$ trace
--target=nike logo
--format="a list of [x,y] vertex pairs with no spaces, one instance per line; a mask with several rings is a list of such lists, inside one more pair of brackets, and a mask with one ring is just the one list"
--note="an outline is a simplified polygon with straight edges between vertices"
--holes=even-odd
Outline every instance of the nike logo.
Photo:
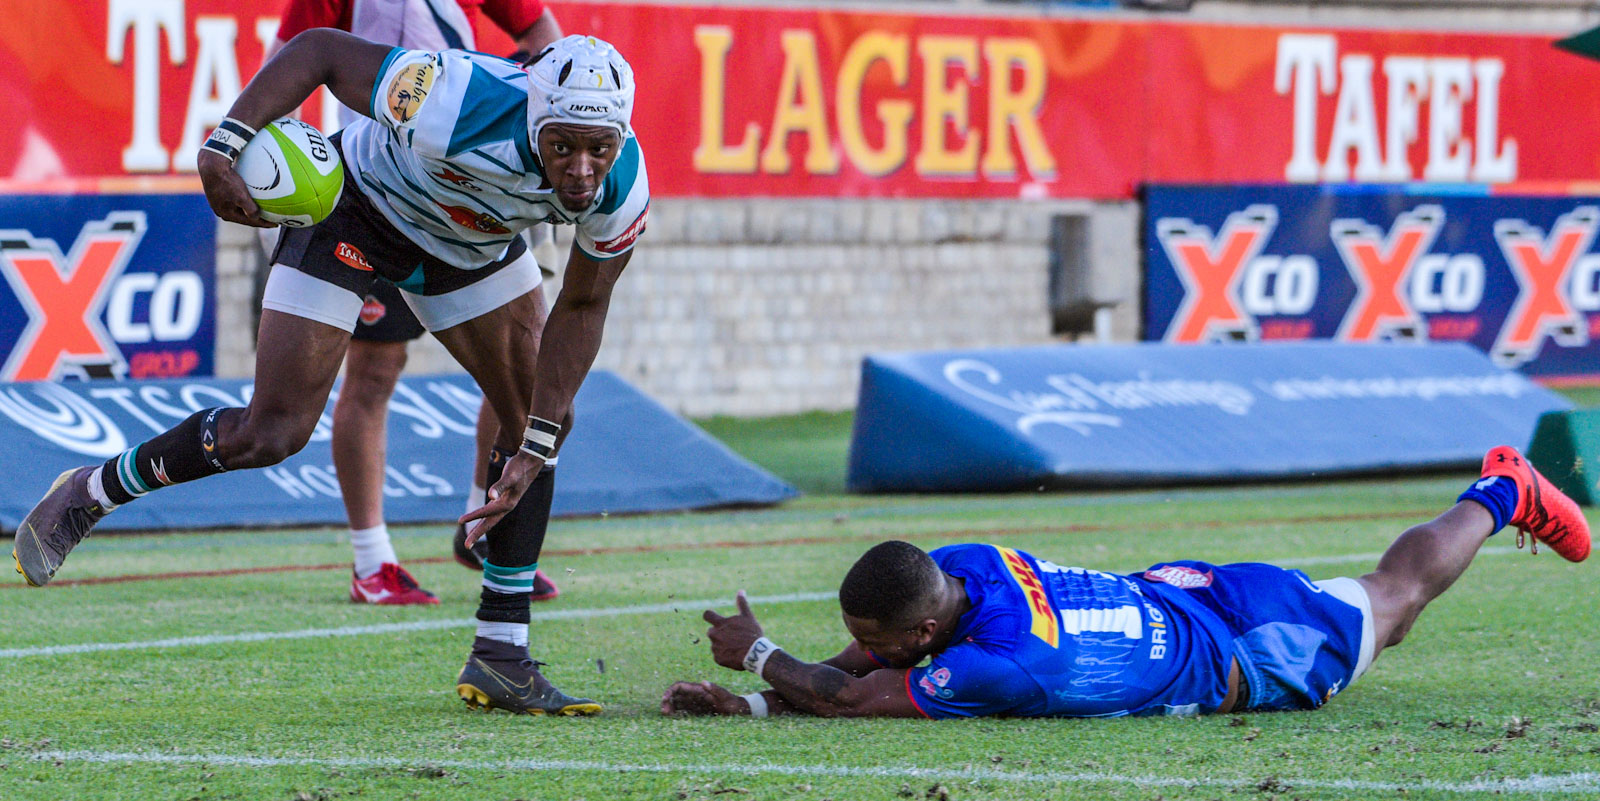
[[367,601],[375,603],[379,602],[391,596],[391,591],[384,589],[377,592],[370,592],[358,586],[357,588]]
[[504,686],[517,692],[518,696],[525,696],[531,689],[531,677],[524,684],[518,684],[510,680],[505,676],[494,670],[480,660],[478,660],[484,671],[494,678]]

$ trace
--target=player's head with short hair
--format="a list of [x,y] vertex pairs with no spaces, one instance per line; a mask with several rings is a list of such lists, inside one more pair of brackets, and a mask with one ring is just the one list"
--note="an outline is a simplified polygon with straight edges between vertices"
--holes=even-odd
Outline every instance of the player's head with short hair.
[[948,602],[947,576],[926,552],[905,542],[891,541],[874,546],[855,563],[840,586],[840,601],[845,625],[859,646],[881,662],[897,668],[909,668],[947,644],[959,614],[952,620]]
[[873,547],[857,560],[842,582],[839,595],[842,611],[852,617],[872,620],[883,624],[897,626],[917,620],[927,615],[939,600],[945,574],[927,553],[913,545],[900,541],[888,541]]

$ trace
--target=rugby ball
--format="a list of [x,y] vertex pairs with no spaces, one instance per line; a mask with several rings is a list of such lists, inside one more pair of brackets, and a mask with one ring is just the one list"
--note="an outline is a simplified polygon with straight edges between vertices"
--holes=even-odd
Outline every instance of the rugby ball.
[[292,118],[282,118],[265,125],[247,145],[236,162],[235,168],[260,208],[262,218],[291,227],[306,227],[322,221],[334,208],[342,193],[344,173],[338,153],[323,133],[313,126]]

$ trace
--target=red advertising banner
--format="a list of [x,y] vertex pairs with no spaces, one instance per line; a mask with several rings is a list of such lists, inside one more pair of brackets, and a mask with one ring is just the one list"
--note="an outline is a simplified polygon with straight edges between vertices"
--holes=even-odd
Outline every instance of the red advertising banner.
[[[640,83],[635,121],[658,196],[1131,197],[1141,183],[1465,182],[1561,190],[1600,179],[1600,140],[1569,133],[1600,129],[1600,66],[1553,49],[1547,37],[1332,29],[1288,29],[1129,19],[914,15],[821,10],[566,3],[554,6],[564,28],[609,38],[632,61]],[[0,128],[0,190],[69,185],[130,190],[191,172],[196,148],[261,61],[264,44],[275,35],[280,0],[90,0],[66,5],[0,0],[0,66],[16,77],[0,90],[13,118]],[[320,124],[321,100],[313,97],[303,116]]]
[[1146,124],[1149,160],[1143,179],[1151,183],[1475,183],[1570,191],[1572,184],[1600,180],[1600,144],[1572,134],[1600,124],[1600,64],[1554,49],[1551,37],[1366,30],[1302,29],[1161,24],[1151,27],[1148,68],[1152,81]]

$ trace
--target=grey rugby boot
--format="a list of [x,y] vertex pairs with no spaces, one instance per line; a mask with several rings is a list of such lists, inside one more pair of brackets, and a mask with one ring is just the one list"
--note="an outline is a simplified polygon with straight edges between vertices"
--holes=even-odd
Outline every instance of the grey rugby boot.
[[538,669],[543,663],[530,659],[525,647],[479,637],[474,642],[473,650],[457,680],[456,692],[470,708],[487,712],[497,708],[515,714],[577,716],[592,716],[602,712],[602,706],[595,701],[568,696],[555,687],[541,675]]
[[95,467],[81,467],[66,471],[59,475],[46,494],[18,526],[13,553],[16,569],[31,586],[42,587],[52,579],[69,552],[89,534],[94,525],[108,513],[87,491],[87,481]]

